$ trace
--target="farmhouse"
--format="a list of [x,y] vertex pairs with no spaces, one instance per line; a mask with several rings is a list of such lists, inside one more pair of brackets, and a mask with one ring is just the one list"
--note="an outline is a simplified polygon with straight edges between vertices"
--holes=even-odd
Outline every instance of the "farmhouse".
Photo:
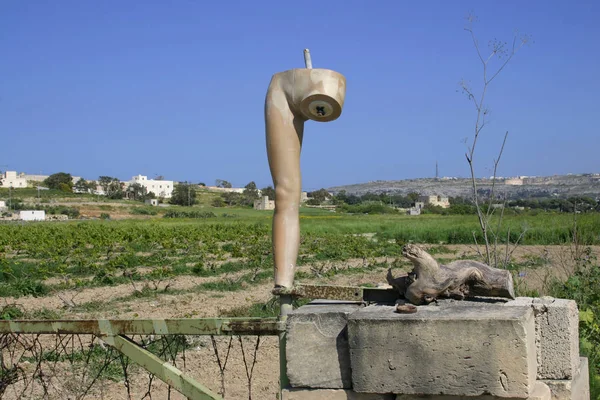
[[168,198],[172,197],[172,194],[174,186],[174,182],[166,180],[158,180],[148,179],[147,176],[138,175],[135,176],[128,182],[125,184],[130,185],[136,183],[141,185],[145,187],[148,192],[152,192],[158,197]]
[[428,195],[424,196],[419,196],[419,201],[424,203],[426,205],[438,206],[444,208],[449,208],[450,204],[449,200],[447,196],[435,195]]
[[1,187],[22,188],[27,188],[27,180],[22,175],[18,175],[16,171],[5,171],[5,173],[0,176],[0,180],[2,184]]

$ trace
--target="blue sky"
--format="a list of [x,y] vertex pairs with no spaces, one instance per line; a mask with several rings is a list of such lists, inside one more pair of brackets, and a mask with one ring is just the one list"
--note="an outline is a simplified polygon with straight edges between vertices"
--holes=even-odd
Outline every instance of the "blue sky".
[[307,122],[302,158],[304,190],[343,184],[434,176],[436,159],[444,176],[468,176],[463,138],[472,137],[475,109],[457,89],[460,79],[470,80],[478,90],[481,68],[468,34],[463,30],[466,15],[472,12],[480,20],[474,27],[484,49],[489,39],[511,40],[515,28],[532,36],[533,44],[521,50],[489,89],[487,104],[492,112],[489,126],[483,132],[477,157],[478,175],[488,175],[504,131],[510,132],[499,174],[503,176],[599,172],[600,133],[597,128],[600,60],[600,1],[353,1],[294,2],[278,1],[110,1],[41,1],[2,1],[0,7],[0,168],[43,174],[64,171],[93,180],[104,174],[126,179],[138,174],[213,184],[216,179],[225,179],[240,187],[253,180],[261,187],[271,183],[265,151],[263,109],[266,90],[273,73],[303,66],[302,49],[310,48],[314,67],[334,69],[347,77],[347,95],[342,117],[331,123]]

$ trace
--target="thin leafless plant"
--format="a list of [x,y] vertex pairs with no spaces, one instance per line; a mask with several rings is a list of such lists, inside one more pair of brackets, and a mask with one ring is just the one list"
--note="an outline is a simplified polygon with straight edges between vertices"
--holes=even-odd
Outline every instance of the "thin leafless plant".
[[[476,21],[476,16],[468,15],[465,31],[469,33],[481,65],[482,79],[481,93],[477,95],[469,83],[464,79],[459,82],[460,89],[474,105],[476,112],[476,116],[472,141],[465,154],[470,170],[473,198],[484,243],[480,244],[477,241],[477,235],[473,232],[474,239],[477,251],[487,264],[496,267],[506,267],[513,253],[525,233],[525,228],[514,243],[510,243],[510,229],[508,229],[505,243],[500,235],[506,201],[506,196],[499,196],[496,192],[497,171],[508,137],[508,130],[504,135],[503,141],[497,156],[493,161],[493,172],[491,188],[487,200],[479,194],[475,170],[475,158],[477,145],[483,129],[488,123],[490,111],[486,104],[486,96],[490,85],[505,68],[520,49],[530,42],[530,36],[515,33],[511,44],[494,39],[488,42],[488,53],[484,54],[474,31],[473,26]],[[500,209],[497,220],[493,221],[493,215],[496,209]],[[501,200],[500,208],[494,207]]]

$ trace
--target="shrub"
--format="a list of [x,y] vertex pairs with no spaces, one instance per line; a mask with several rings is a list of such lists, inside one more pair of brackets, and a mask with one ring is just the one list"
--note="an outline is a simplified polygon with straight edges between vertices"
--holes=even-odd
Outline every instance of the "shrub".
[[59,183],[58,189],[63,192],[67,193],[71,193],[72,191],[72,187],[65,183]]
[[5,283],[0,286],[0,296],[4,297],[11,296],[15,297],[26,296],[40,297],[45,295],[49,293],[49,288],[45,284],[40,281],[29,278],[23,278],[10,283]]
[[157,215],[158,211],[154,209],[146,207],[134,207],[130,210],[130,214],[135,215]]
[[217,197],[213,199],[211,204],[212,204],[213,207],[221,208],[226,206],[226,203],[222,197]]
[[115,277],[113,273],[105,269],[101,269],[103,270],[98,271],[93,278],[93,281],[103,285],[113,285],[115,282]]
[[164,218],[198,218],[202,219],[209,218],[215,218],[218,216],[212,212],[206,211],[187,211],[171,210],[164,214]]
[[24,313],[22,309],[16,305],[12,304],[7,304],[0,309],[0,320],[7,320],[20,319],[24,318],[25,313]]

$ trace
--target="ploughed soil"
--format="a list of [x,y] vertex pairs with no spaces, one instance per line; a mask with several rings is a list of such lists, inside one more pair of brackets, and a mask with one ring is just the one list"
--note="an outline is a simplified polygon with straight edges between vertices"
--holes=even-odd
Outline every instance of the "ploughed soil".
[[[56,311],[65,319],[124,319],[216,317],[236,309],[258,303],[265,304],[274,298],[271,294],[272,283],[247,284],[243,289],[231,292],[193,290],[198,284],[226,280],[234,280],[248,271],[214,277],[178,276],[164,282],[158,282],[156,293],[150,296],[134,296],[141,287],[128,284],[60,291],[41,298],[27,297],[2,299],[0,305],[14,304],[31,313],[37,310]],[[252,399],[276,400],[279,384],[279,361],[278,338],[273,336],[261,336],[254,360],[257,337],[226,337],[188,336],[184,362],[182,355],[178,356],[177,367],[215,393],[224,393],[225,399],[249,399],[248,389],[251,384]],[[515,281],[517,292],[521,294],[535,292],[543,295],[554,279],[563,280],[573,271],[573,253],[576,249],[564,246],[520,246],[512,255],[511,269],[517,271]],[[95,382],[85,398],[96,399],[141,399],[150,392],[152,399],[184,399],[182,395],[174,391],[169,392],[167,386],[156,378],[150,380],[148,374],[140,368],[131,368],[127,386],[123,377],[118,374],[110,379]],[[38,383],[22,394],[22,382],[9,387],[1,398],[10,399],[48,398],[55,399],[78,399],[91,376],[83,376],[82,370],[65,360],[48,364],[47,374],[53,374],[51,387],[46,396]],[[298,268],[312,276],[302,282],[338,285],[377,285],[385,282],[386,268],[382,267],[357,271],[351,271],[365,266],[365,260],[354,259],[343,262],[323,262],[313,265],[304,265]],[[478,252],[473,246],[459,245],[424,245],[443,264],[459,258],[475,258]],[[34,374],[36,364],[32,359],[21,362],[22,372]],[[54,349],[57,341],[49,335],[40,339],[41,344]],[[412,268],[405,261],[395,264],[393,271],[397,273]],[[392,263],[394,259],[379,258],[371,261]],[[600,246],[593,246],[592,251],[595,256],[600,255]],[[90,341],[84,338],[80,345],[84,345]]]

